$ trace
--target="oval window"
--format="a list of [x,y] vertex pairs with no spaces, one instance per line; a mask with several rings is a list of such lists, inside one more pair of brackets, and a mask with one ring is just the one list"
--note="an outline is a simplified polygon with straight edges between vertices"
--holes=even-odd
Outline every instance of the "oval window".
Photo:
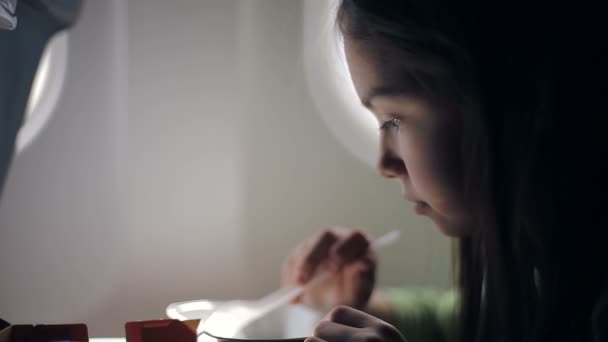
[[304,1],[304,17],[303,44],[307,82],[313,100],[323,120],[340,143],[357,158],[369,165],[375,165],[379,140],[379,133],[377,121],[367,109],[362,106],[356,93],[350,77],[343,50],[343,43],[334,21],[338,4],[338,1]]
[[66,32],[60,32],[53,37],[49,42],[41,58],[35,78],[33,82],[25,112],[23,124],[17,136],[16,149],[17,154],[21,152],[29,146],[46,126],[54,111],[63,88],[67,66],[68,40]]

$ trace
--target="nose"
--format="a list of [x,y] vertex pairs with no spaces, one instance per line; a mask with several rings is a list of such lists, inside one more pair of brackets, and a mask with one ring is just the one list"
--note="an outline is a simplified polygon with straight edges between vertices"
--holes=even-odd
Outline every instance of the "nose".
[[407,174],[407,170],[404,161],[393,151],[389,149],[383,148],[381,150],[377,167],[379,172],[381,176],[388,178],[396,178],[401,177]]

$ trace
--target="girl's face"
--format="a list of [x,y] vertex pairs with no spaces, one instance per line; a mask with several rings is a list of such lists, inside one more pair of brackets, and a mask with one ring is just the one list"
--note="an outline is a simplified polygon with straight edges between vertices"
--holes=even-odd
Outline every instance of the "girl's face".
[[[379,171],[382,176],[399,180],[401,185],[403,198],[411,202],[417,213],[429,217],[444,234],[455,237],[462,237],[472,233],[471,216],[471,209],[465,202],[462,187],[462,172],[459,128],[460,114],[448,105],[449,99],[441,99],[430,101],[414,95],[399,80],[398,75],[403,75],[403,65],[399,65],[399,58],[373,58],[365,52],[371,48],[354,39],[345,38],[345,53],[350,72],[356,91],[364,106],[368,108],[377,119],[380,125],[380,152],[378,164]],[[395,54],[376,52],[380,55],[390,56]]]

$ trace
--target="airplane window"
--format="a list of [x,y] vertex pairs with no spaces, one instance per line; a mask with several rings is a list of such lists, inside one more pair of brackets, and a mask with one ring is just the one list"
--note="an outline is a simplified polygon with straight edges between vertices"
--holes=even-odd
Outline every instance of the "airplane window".
[[38,70],[33,83],[26,109],[23,125],[18,134],[16,146],[16,152],[20,153],[31,144],[45,127],[53,113],[58,101],[63,86],[67,64],[67,52],[68,42],[67,33],[61,32],[51,39],[44,52],[39,63]]
[[329,1],[304,1],[304,11],[303,50],[308,87],[312,98],[324,122],[337,140],[358,159],[371,166],[375,165],[379,139],[378,124],[372,114],[362,106],[355,92],[346,63],[341,39],[334,21],[338,0]]

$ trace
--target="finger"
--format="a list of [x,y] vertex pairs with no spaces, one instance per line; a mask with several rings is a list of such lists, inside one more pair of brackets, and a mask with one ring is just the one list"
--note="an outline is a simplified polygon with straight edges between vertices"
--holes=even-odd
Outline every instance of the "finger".
[[356,336],[360,335],[360,331],[361,329],[332,322],[325,320],[319,323],[315,329],[314,336],[323,340],[330,341],[354,341]]
[[336,341],[349,341],[353,342],[364,341],[406,341],[401,334],[395,327],[375,317],[361,311],[345,306],[340,306],[333,309],[319,325],[315,331],[316,336],[331,342]]
[[315,243],[316,237],[304,242],[297,246],[291,253],[287,259],[283,262],[282,277],[283,285],[288,286],[301,285],[298,279],[306,255],[310,252],[311,246]]
[[304,295],[299,295],[294,298],[290,300],[290,304],[300,304],[302,302],[303,296]]
[[360,231],[353,231],[350,235],[340,243],[335,245],[332,252],[336,264],[334,264],[334,268],[340,268],[366,254],[369,249],[370,243],[369,239]]
[[347,326],[354,328],[364,328],[370,326],[372,326],[380,321],[379,319],[375,317],[363,312],[353,308],[345,306],[338,306],[330,311],[326,316],[326,320],[334,323],[338,325]]
[[332,230],[325,230],[316,236],[312,243],[312,247],[305,255],[302,260],[302,264],[299,270],[297,281],[302,284],[303,284],[309,281],[312,276],[316,271],[320,264],[328,259],[331,249],[338,239],[337,235]]
[[[296,256],[298,253],[296,250],[283,264],[282,279],[282,283],[283,287],[287,287],[292,286],[299,285],[299,282],[297,280],[297,268],[295,267],[296,261]],[[302,302],[302,295],[299,295],[289,301],[289,304],[298,304]]]
[[373,291],[375,285],[376,269],[376,262],[367,258],[347,265],[343,270],[343,276],[341,277],[343,292],[343,297],[341,301],[344,303],[351,303],[352,306],[358,309],[365,307]]

